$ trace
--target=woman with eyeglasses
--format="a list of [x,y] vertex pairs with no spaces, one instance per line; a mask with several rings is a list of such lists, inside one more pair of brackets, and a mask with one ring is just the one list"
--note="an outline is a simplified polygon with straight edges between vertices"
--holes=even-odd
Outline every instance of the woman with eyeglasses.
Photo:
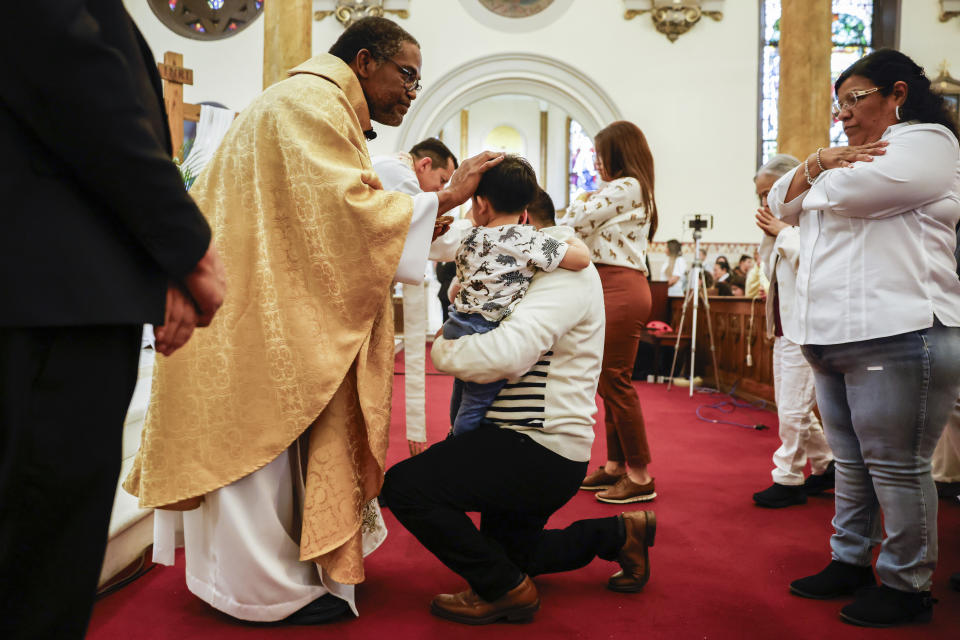
[[607,449],[607,462],[584,479],[580,489],[595,491],[598,501],[619,504],[649,501],[656,497],[654,480],[647,470],[651,457],[638,395],[632,384],[632,374],[641,333],[650,313],[652,303],[646,263],[646,249],[657,228],[657,210],[654,195],[654,168],[652,155],[643,132],[633,122],[617,121],[602,129],[595,137],[596,167],[605,185],[570,205],[566,215],[557,222],[572,226],[590,249],[603,286],[606,322],[606,336],[598,392],[604,402]]
[[[960,283],[956,271],[954,230],[960,218],[960,153],[956,126],[920,66],[898,51],[881,48],[852,64],[836,81],[835,117],[843,124],[850,146],[817,150],[775,184],[768,197],[773,214],[800,227],[801,257],[797,278],[797,297],[803,353],[814,370],[817,398],[827,438],[836,458],[835,534],[831,537],[832,561],[820,573],[792,582],[790,592],[803,597],[822,599],[856,595],[840,612],[844,621],[867,626],[889,626],[932,619],[931,580],[937,557],[937,495],[931,475],[931,456],[960,388]],[[877,586],[871,566],[872,548],[883,540],[876,566],[881,585]]]

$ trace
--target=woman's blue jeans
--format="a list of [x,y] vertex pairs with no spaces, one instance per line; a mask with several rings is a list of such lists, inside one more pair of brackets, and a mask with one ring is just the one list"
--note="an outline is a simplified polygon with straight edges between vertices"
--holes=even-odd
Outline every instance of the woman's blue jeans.
[[937,557],[937,494],[931,474],[931,457],[960,389],[960,328],[946,327],[935,320],[934,327],[884,338],[833,345],[805,345],[802,350],[814,370],[817,398],[828,443],[835,454],[836,472],[834,534],[831,539],[832,558],[853,565],[870,566],[872,547],[881,541],[881,510],[886,535],[875,567],[883,585],[908,592],[929,591]]

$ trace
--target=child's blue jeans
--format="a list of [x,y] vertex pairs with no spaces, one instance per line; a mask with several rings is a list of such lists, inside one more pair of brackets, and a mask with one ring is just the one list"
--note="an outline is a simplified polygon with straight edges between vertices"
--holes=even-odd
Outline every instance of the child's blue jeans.
[[[488,383],[476,383],[455,379],[450,408],[450,416],[453,436],[477,429],[483,423],[487,411],[497,395],[506,383],[506,379]],[[443,327],[443,338],[454,339],[467,335],[487,332],[498,326],[499,322],[491,321],[478,313],[460,313],[451,305],[448,318]]]

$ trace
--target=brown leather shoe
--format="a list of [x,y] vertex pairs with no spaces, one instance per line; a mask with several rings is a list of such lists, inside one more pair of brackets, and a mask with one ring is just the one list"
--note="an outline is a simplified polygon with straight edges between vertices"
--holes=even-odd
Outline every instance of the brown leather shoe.
[[587,475],[580,485],[580,490],[597,491],[613,487],[619,479],[626,476],[610,474],[606,472],[604,466],[600,466],[597,470]]
[[652,477],[649,483],[642,485],[633,482],[628,476],[623,475],[612,488],[600,492],[596,495],[596,499],[602,502],[616,504],[621,504],[650,501],[656,497],[654,480]]
[[623,512],[620,516],[624,524],[626,535],[626,540],[617,559],[622,569],[608,580],[608,588],[613,591],[633,593],[641,591],[650,578],[650,567],[648,553],[648,548],[654,546],[656,530],[656,517],[653,511]]
[[500,598],[492,602],[484,601],[473,589],[454,594],[441,594],[436,596],[431,603],[431,613],[440,617],[465,624],[476,625],[490,624],[503,619],[509,622],[526,622],[531,620],[540,605],[537,589],[529,576],[525,576],[523,581]]

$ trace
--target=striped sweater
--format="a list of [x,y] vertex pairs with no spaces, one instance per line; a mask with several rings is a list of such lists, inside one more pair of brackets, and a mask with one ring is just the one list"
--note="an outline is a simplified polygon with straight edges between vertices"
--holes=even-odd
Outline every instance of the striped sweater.
[[[602,287],[595,268],[591,266],[581,271],[558,270],[537,273],[524,297],[511,315],[496,328],[486,333],[470,335],[453,340],[437,338],[431,351],[434,364],[439,370],[473,382],[490,382],[506,378],[509,382],[496,398],[486,416],[501,427],[521,431],[546,448],[574,461],[588,461],[594,436],[595,397],[602,359],[605,325]],[[568,237],[573,231],[565,226],[543,230],[560,239]]]

